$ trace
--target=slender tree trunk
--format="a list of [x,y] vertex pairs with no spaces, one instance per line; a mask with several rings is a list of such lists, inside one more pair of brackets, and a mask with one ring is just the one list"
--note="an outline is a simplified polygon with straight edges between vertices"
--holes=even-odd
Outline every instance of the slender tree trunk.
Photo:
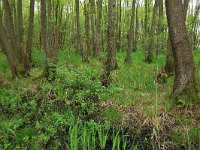
[[84,6],[85,20],[85,34],[86,36],[85,41],[86,45],[85,43],[86,47],[86,51],[84,51],[84,58],[85,56],[84,60],[85,58],[84,62],[89,62],[88,57],[90,54],[90,50],[91,52],[90,47],[90,31],[89,16],[89,2],[88,4],[85,0],[84,2]]
[[122,23],[121,25],[122,17],[122,5],[121,7],[122,3],[122,0],[119,0],[118,9],[119,9],[118,12],[119,13],[118,16],[118,21],[117,19],[118,23],[118,35],[117,46],[117,50],[120,51],[121,47],[121,29]]
[[160,0],[155,0],[154,8],[153,12],[153,16],[151,28],[150,35],[150,41],[148,49],[148,55],[146,57],[145,61],[149,63],[152,63],[153,59],[154,49],[154,39],[156,24],[157,19],[158,5]]
[[107,41],[108,39],[107,46],[107,60],[105,64],[106,65],[105,68],[105,72],[106,76],[110,76],[111,71],[115,70],[116,69],[117,69],[116,52],[116,37],[115,33],[116,29],[115,30],[116,24],[116,0],[109,0],[108,3],[108,34]]
[[17,32],[19,37],[19,41],[20,51],[22,54],[24,52],[23,37],[23,20],[22,5],[22,0],[18,0],[17,12],[18,20],[18,28]]
[[199,30],[198,32],[200,24],[198,21],[199,18],[200,20],[199,16],[200,12],[200,2],[199,4],[197,3],[196,2],[196,6],[194,14],[192,21],[191,36],[192,36],[193,50],[196,50],[198,48],[200,39],[198,35],[199,34]]
[[132,12],[131,19],[130,28],[128,32],[128,45],[127,54],[124,62],[127,64],[130,64],[131,62],[131,54],[133,46],[134,36],[135,38],[134,32],[135,34],[134,30],[134,26],[135,14],[135,5],[136,1],[134,0],[132,2]]
[[96,34],[95,49],[96,47],[95,54],[96,54],[95,57],[99,57],[100,52],[101,48],[101,26],[102,12],[102,4],[103,0],[97,0],[97,12],[96,27]]
[[46,21],[47,23],[46,19],[47,21],[46,10],[46,0],[41,0],[41,5],[40,3],[41,7],[41,42],[42,48],[45,52],[45,54],[48,54],[47,47],[47,26]]
[[138,51],[137,50],[139,37],[139,13],[138,15],[139,9],[139,4],[137,4],[136,11],[136,23],[135,36],[135,44],[133,50],[134,48],[134,52]]
[[163,0],[159,0],[159,13],[158,26],[157,41],[157,55],[160,55],[162,47],[163,47],[162,44],[163,46],[162,42],[163,44],[161,35],[163,28],[162,24],[163,16]]
[[193,58],[191,46],[187,32],[185,21],[185,17],[183,12],[182,1],[166,0],[166,7],[167,17],[169,28],[169,34],[173,52],[175,63],[175,78],[173,90],[173,94],[177,99],[180,96],[184,95],[188,96],[188,98],[196,100],[199,99],[197,91],[196,82],[195,69],[194,60]]
[[91,23],[91,29],[92,33],[91,36],[91,40],[92,46],[91,46],[93,53],[94,58],[96,55],[95,39],[96,38],[95,25],[95,0],[89,0],[90,6],[90,14],[91,18],[90,16],[91,21],[90,19]]
[[28,34],[27,45],[27,49],[28,61],[27,59],[29,66],[29,70],[31,66],[30,66],[32,63],[32,49],[33,37],[34,21],[34,8],[35,0],[30,0],[30,5],[29,20],[29,25]]
[[79,46],[78,51],[81,52],[82,56],[82,61],[84,62],[88,62],[88,61],[85,55],[86,55],[85,52],[84,48],[83,47],[81,36],[81,33],[80,20],[79,5],[79,0],[75,0],[76,10],[76,20],[77,34],[78,48]]
[[143,43],[143,47],[145,54],[147,50],[146,51],[147,47],[148,39],[148,21],[149,23],[148,18],[149,20],[148,14],[149,16],[148,10],[148,6],[149,0],[144,0],[144,5],[145,9],[144,12],[145,10],[144,14],[145,12],[144,17],[144,26],[143,33],[144,31],[143,35],[143,39],[142,37]]

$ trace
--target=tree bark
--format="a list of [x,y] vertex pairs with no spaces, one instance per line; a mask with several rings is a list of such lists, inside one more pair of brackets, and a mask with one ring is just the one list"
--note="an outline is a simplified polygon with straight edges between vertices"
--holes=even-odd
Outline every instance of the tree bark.
[[139,37],[139,13],[138,15],[139,9],[139,4],[137,4],[136,11],[136,22],[135,35],[135,45],[133,49],[135,53],[137,50]]
[[116,69],[117,69],[116,52],[116,37],[115,33],[116,29],[115,30],[116,26],[116,0],[109,0],[108,3],[108,34],[107,41],[108,39],[107,44],[107,60],[105,64],[106,65],[105,68],[105,72],[106,76],[110,76],[111,71],[115,70]]
[[159,14],[158,25],[157,40],[157,55],[160,55],[161,51],[161,50],[163,47],[163,42],[161,41],[162,39],[161,34],[163,31],[162,21],[163,19],[163,0],[159,0]]
[[32,63],[32,48],[33,38],[34,22],[34,8],[35,0],[30,0],[30,5],[29,20],[28,34],[27,45],[27,53],[28,57],[27,59],[29,66],[29,70],[31,66],[30,66]]
[[84,2],[84,6],[85,20],[85,34],[86,36],[85,41],[86,45],[85,43],[86,47],[86,52],[85,50],[83,56],[84,54],[84,62],[89,62],[88,57],[90,54],[91,49],[90,48],[90,31],[89,16],[89,5],[85,0]]
[[[16,33],[15,30],[13,21],[13,17],[10,5],[8,0],[3,0],[3,4],[5,15],[5,23],[6,29],[4,26],[3,21],[1,18],[0,25],[0,34],[1,36],[0,41],[1,45],[11,67],[13,78],[23,76],[25,77],[27,72],[26,61],[25,63],[26,54],[22,46],[23,44],[23,31],[20,32],[20,30],[23,30],[22,10],[22,1],[19,0],[18,3],[18,20],[17,24]],[[21,13],[21,17],[20,15]]]
[[91,37],[91,41],[92,45],[91,48],[93,52],[93,55],[95,58],[96,54],[95,39],[96,41],[95,37],[96,39],[95,24],[95,0],[89,0],[90,6],[90,14],[91,18],[90,16],[91,26],[91,33],[92,31]]
[[135,23],[134,25],[135,15],[135,5],[136,1],[134,0],[132,2],[132,12],[131,19],[130,28],[128,34],[128,46],[127,53],[124,63],[129,64],[131,63],[131,54],[133,46],[133,43],[135,35],[133,34],[135,34],[134,29]]
[[46,8],[46,2],[45,0],[41,0],[41,38],[42,48],[45,52],[45,54],[49,53],[47,51],[47,26],[46,21],[47,23]]
[[155,0],[154,8],[153,12],[153,16],[151,28],[150,35],[150,41],[148,49],[148,53],[146,57],[145,61],[149,63],[152,63],[153,59],[154,49],[154,39],[156,24],[157,19],[158,5],[160,0]]
[[121,47],[121,29],[122,23],[121,25],[122,17],[122,9],[121,4],[122,6],[122,0],[119,0],[118,9],[119,9],[118,12],[118,20],[117,18],[118,24],[118,32],[117,45],[117,50],[120,51]]
[[199,44],[200,40],[200,39],[198,35],[199,33],[198,29],[200,25],[200,22],[199,24],[198,19],[200,19],[199,17],[200,11],[200,2],[199,4],[197,3],[196,2],[196,7],[194,13],[194,15],[192,21],[191,35],[192,37],[193,50],[196,50],[198,47],[200,43]]
[[[174,58],[172,50],[172,48],[169,35],[168,34],[167,47],[167,52],[166,56],[167,54],[166,58],[165,71],[169,77],[173,75],[174,73],[174,68],[175,70],[174,63]],[[183,18],[184,22],[186,21],[187,13],[189,2],[189,0],[185,0],[184,2],[185,3],[181,5],[183,8],[183,12],[182,12],[184,17]]]
[[197,86],[195,73],[195,69],[194,60],[193,58],[191,46],[187,32],[185,21],[185,17],[183,12],[182,1],[166,0],[166,7],[167,17],[169,28],[169,35],[173,53],[174,57],[175,69],[175,78],[173,90],[173,95],[177,98],[184,95],[191,99],[195,100],[199,99],[197,91]]
[[76,30],[77,34],[76,32],[77,44],[77,48],[76,49],[77,53],[81,53],[83,58],[83,50],[84,52],[83,45],[81,35],[81,31],[80,20],[79,5],[79,0],[75,0],[76,10]]
[[96,27],[96,33],[95,46],[96,50],[95,51],[95,57],[99,57],[100,52],[101,48],[101,26],[102,12],[102,4],[103,0],[97,0],[97,12]]

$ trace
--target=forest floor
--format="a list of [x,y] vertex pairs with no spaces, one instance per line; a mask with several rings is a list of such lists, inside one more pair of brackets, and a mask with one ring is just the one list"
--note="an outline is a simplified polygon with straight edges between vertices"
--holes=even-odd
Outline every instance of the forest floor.
[[[42,73],[44,56],[40,51],[34,51],[33,55],[34,67],[31,71],[31,77],[18,79],[14,81],[11,80],[11,74],[5,57],[0,53],[0,121],[0,149],[74,149],[142,149],[146,150],[151,149],[200,149],[200,105],[193,105],[190,100],[184,99],[179,101],[179,105],[175,105],[170,99],[170,95],[173,84],[173,77],[168,78],[166,83],[156,83],[156,75],[163,67],[165,63],[165,56],[161,55],[155,58],[152,64],[144,63],[144,54],[141,52],[132,53],[132,65],[124,65],[125,52],[120,52],[117,56],[119,69],[112,72],[112,77],[113,83],[107,88],[103,87],[100,81],[100,77],[103,72],[103,62],[106,56],[102,55],[99,60],[91,59],[89,64],[82,64],[80,56],[64,51],[60,52],[57,73],[57,79],[53,82],[49,83],[40,77]],[[200,79],[200,51],[194,51],[198,79]]]

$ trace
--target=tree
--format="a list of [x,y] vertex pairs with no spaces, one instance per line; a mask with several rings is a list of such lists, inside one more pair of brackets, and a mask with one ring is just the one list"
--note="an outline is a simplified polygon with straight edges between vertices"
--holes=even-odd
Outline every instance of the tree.
[[192,26],[191,30],[193,31],[191,31],[192,35],[191,33],[192,36],[193,50],[195,50],[199,47],[198,46],[200,43],[199,44],[200,39],[198,35],[199,33],[198,34],[198,30],[200,23],[199,21],[198,23],[198,19],[200,19],[199,17],[200,11],[200,3],[196,3],[196,6],[193,18],[192,19]]
[[115,70],[117,68],[116,53],[116,37],[115,33],[116,29],[116,0],[109,0],[108,3],[108,32],[107,37],[108,35],[107,40],[108,40],[107,43],[107,60],[105,64],[106,65],[105,68],[105,72],[106,76],[110,76],[111,71]]
[[163,0],[159,0],[159,15],[158,24],[158,28],[157,35],[158,33],[157,40],[157,54],[158,56],[161,52],[162,47],[163,49],[163,43],[162,39],[161,34],[163,31],[163,27],[162,23],[163,19],[163,13],[164,15],[163,10]]
[[[23,25],[22,6],[22,1],[20,0],[18,0],[17,9],[18,9],[18,13],[17,18],[19,19],[13,19],[13,15],[12,13],[10,4],[8,0],[3,0],[3,7],[5,11],[5,23],[3,23],[3,19],[1,17],[0,22],[0,40],[1,46],[4,52],[5,53],[11,68],[13,78],[19,77],[22,76],[26,76],[28,73],[26,59],[26,52],[23,46]],[[15,29],[14,24],[16,24],[16,28]]]
[[[165,68],[164,68],[167,75],[170,76],[174,74],[174,58],[172,50],[172,48],[169,35],[168,34],[167,47],[166,61]],[[185,22],[187,17],[187,13],[189,2],[189,0],[185,0],[183,4],[182,5],[183,9],[184,21]]]
[[150,41],[148,49],[148,53],[146,57],[145,61],[149,63],[152,63],[153,59],[154,49],[154,38],[156,26],[157,16],[159,1],[161,0],[155,0],[154,8],[153,12],[153,16],[151,28],[150,35]]
[[96,38],[95,25],[95,0],[89,0],[90,6],[90,13],[91,19],[90,17],[91,21],[90,19],[91,23],[91,32],[92,30],[91,39],[93,53],[93,56],[96,57],[96,51],[95,42]]
[[122,18],[122,5],[121,7],[122,3],[122,0],[118,0],[118,8],[117,15],[118,13],[117,17],[118,16],[117,22],[118,20],[118,29],[117,44],[117,50],[119,51],[121,48],[121,30],[122,22],[121,24]]
[[98,57],[100,53],[101,47],[101,26],[102,12],[102,6],[103,0],[97,0],[97,11],[96,26],[96,31],[95,46],[95,57]]
[[[33,37],[34,21],[34,8],[35,0],[30,0],[30,6],[29,21],[29,27],[28,32],[27,47],[27,53],[28,57],[27,55],[27,60],[28,64],[31,64],[32,62],[32,49]],[[31,67],[29,66],[28,66],[29,68]]]
[[84,2],[84,6],[85,20],[85,31],[86,39],[85,37],[86,42],[85,40],[86,45],[85,43],[86,47],[86,51],[87,50],[84,55],[85,58],[84,59],[85,62],[89,62],[88,57],[90,54],[90,49],[91,51],[90,46],[90,31],[89,16],[89,11],[88,13],[89,7],[87,2],[86,4],[86,0]]
[[82,52],[83,50],[83,46],[81,38],[81,33],[80,20],[80,16],[79,7],[80,3],[79,0],[75,0],[75,4],[76,18],[76,30],[77,34],[76,32],[77,44],[77,52]]
[[132,13],[130,27],[128,34],[128,45],[127,54],[124,62],[127,64],[130,64],[131,62],[131,54],[133,46],[133,43],[135,35],[134,29],[135,27],[134,28],[135,13],[135,5],[136,1],[134,0],[132,2]]
[[[59,47],[58,46],[58,26],[53,26],[52,21],[52,11],[51,0],[48,0],[48,4],[46,7],[46,2],[45,0],[41,0],[41,19],[42,37],[42,42],[43,48],[45,52],[46,58],[45,56],[45,61],[44,76],[47,80],[51,81],[55,79],[56,74],[56,70],[58,51]],[[48,9],[45,8],[47,7]]]
[[137,3],[136,10],[136,22],[135,35],[135,39],[134,37],[135,41],[134,42],[135,44],[133,49],[135,53],[137,50],[138,43],[139,37],[139,28],[140,30],[139,25],[139,13],[138,15],[139,7],[139,3]]
[[195,73],[195,68],[193,56],[192,51],[192,49],[187,32],[184,16],[182,4],[182,1],[166,0],[166,7],[167,17],[169,29],[169,35],[173,53],[174,57],[175,69],[175,78],[173,90],[173,95],[177,98],[180,96],[184,95],[188,96],[188,98],[196,100],[200,98],[198,96],[197,83]]

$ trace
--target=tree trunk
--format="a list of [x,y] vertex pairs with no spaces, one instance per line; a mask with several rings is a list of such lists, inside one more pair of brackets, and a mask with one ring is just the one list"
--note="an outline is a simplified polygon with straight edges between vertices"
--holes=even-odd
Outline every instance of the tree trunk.
[[149,20],[148,22],[149,19],[148,14],[149,16],[148,10],[148,6],[149,0],[144,0],[144,8],[145,6],[144,14],[145,12],[144,17],[144,23],[143,36],[143,40],[142,38],[143,42],[142,41],[143,45],[143,47],[145,54],[147,50],[146,51],[147,47],[148,39],[148,26],[149,22],[148,24]]
[[131,54],[133,46],[134,36],[135,38],[134,32],[135,34],[134,30],[134,26],[135,14],[135,5],[136,1],[134,0],[132,2],[132,12],[131,19],[130,28],[128,34],[128,46],[127,53],[124,63],[129,64],[131,63]]
[[81,35],[81,31],[80,20],[79,5],[79,0],[75,0],[76,10],[76,29],[77,35],[76,33],[77,45],[76,52],[79,53],[81,52],[83,57],[83,50],[84,52],[83,45]]
[[90,19],[91,23],[91,32],[92,30],[91,38],[92,48],[91,46],[93,53],[94,58],[96,55],[95,40],[96,36],[95,29],[95,0],[89,0],[90,6],[90,14],[91,18],[90,16],[91,21]]
[[18,75],[18,67],[17,63],[18,63],[17,59],[14,53],[10,43],[8,39],[9,39],[7,35],[6,34],[6,30],[4,26],[3,27],[2,18],[0,21],[0,44],[2,49],[6,56],[10,66],[12,73],[13,78],[17,77]]
[[[1,35],[0,42],[4,52],[6,55],[9,63],[11,67],[13,78],[21,76],[25,76],[27,72],[27,69],[25,59],[26,54],[23,49],[22,44],[23,46],[23,31],[20,32],[20,30],[23,30],[22,10],[22,1],[19,0],[18,3],[18,18],[17,27],[19,27],[15,29],[18,30],[15,32],[14,24],[13,21],[13,17],[10,5],[8,0],[3,0],[3,4],[5,15],[5,22],[6,28],[5,28],[1,18],[0,25]],[[17,32],[18,37],[17,35],[16,37],[16,33]],[[21,17],[20,15],[21,13]]]
[[157,55],[160,55],[162,47],[164,46],[162,46],[163,44],[161,34],[163,31],[162,21],[163,19],[163,0],[159,0],[159,13],[158,26],[157,41]]
[[122,9],[121,4],[122,6],[122,0],[119,0],[118,8],[119,10],[118,11],[119,15],[118,13],[118,20],[117,18],[118,24],[118,36],[117,40],[118,38],[117,43],[117,50],[120,51],[121,47],[121,29],[122,23],[121,25],[122,15]]
[[86,36],[85,41],[86,45],[85,43],[86,47],[86,51],[84,51],[83,58],[84,56],[83,62],[89,62],[88,57],[90,54],[91,49],[90,48],[90,31],[89,16],[89,5],[85,0],[84,2],[84,6],[85,20],[85,34]]
[[27,47],[27,53],[28,57],[27,59],[29,66],[29,70],[31,66],[30,66],[32,63],[32,49],[33,37],[34,21],[34,8],[35,0],[30,0],[30,6],[29,21],[29,27],[28,32]]
[[[175,69],[174,64],[174,58],[172,50],[172,48],[169,35],[168,34],[167,49],[167,55],[166,59],[165,72],[166,72],[168,76],[172,76],[174,73],[174,67]],[[189,2],[189,0],[184,1],[184,4],[182,4],[183,10],[184,22],[186,21],[187,13]]]
[[169,35],[175,62],[175,78],[173,90],[173,94],[176,98],[180,98],[178,97],[183,95],[188,96],[187,98],[196,100],[200,98],[198,97],[197,93],[197,89],[195,73],[195,69],[194,60],[193,58],[191,46],[187,32],[185,21],[185,17],[183,12],[182,1],[166,0],[166,7],[167,17],[169,28]]
[[96,27],[96,33],[95,48],[96,48],[95,53],[96,54],[95,57],[99,57],[100,52],[101,48],[101,26],[102,12],[102,4],[103,0],[97,0],[97,12]]
[[137,4],[136,11],[136,23],[135,36],[135,44],[133,49],[135,53],[137,50],[139,37],[139,13],[138,15],[139,9],[139,4]]
[[154,39],[156,24],[157,17],[158,5],[160,0],[155,0],[154,8],[153,12],[153,16],[151,28],[150,35],[150,41],[148,49],[148,53],[146,58],[145,61],[149,63],[152,63],[153,59],[154,49]]
[[45,54],[48,54],[47,49],[47,28],[46,21],[47,23],[46,19],[47,21],[46,12],[46,2],[45,0],[41,0],[41,38],[42,48],[45,52]]
[[52,81],[55,79],[56,73],[56,69],[58,52],[59,46],[58,48],[59,27],[57,26],[53,26],[52,19],[52,1],[50,0],[48,0],[47,7],[49,9],[46,9],[46,2],[45,0],[41,0],[41,18],[42,36],[42,41],[46,57],[45,56],[45,61],[44,76],[48,81]]
[[110,76],[111,71],[115,70],[116,69],[117,69],[116,52],[116,37],[115,33],[116,29],[115,30],[116,24],[116,0],[109,0],[108,3],[108,34],[107,41],[108,39],[107,44],[107,60],[105,64],[106,65],[105,68],[105,72],[106,76]]
[[192,21],[191,36],[192,36],[193,50],[196,50],[198,48],[200,39],[198,35],[199,33],[198,28],[199,30],[200,22],[198,22],[198,19],[200,19],[199,17],[200,11],[200,4],[196,3],[196,6],[194,14]]

